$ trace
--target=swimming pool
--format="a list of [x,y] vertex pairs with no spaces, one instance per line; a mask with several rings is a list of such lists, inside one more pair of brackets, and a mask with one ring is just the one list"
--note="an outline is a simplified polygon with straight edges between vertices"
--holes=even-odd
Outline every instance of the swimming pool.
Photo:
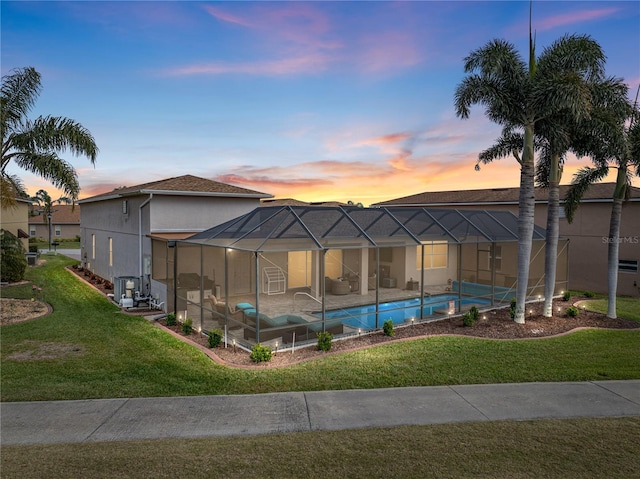
[[[325,313],[326,320],[341,320],[342,324],[353,328],[368,329],[376,329],[376,308],[374,304],[329,311]],[[396,324],[404,323],[412,318],[420,319],[420,298],[409,299],[379,304],[379,328],[386,321],[390,319]],[[424,298],[423,309],[423,316],[433,315],[438,310],[448,310],[453,305],[456,310],[461,300],[463,305],[474,304],[484,304],[489,305],[491,301],[478,298],[459,298],[457,294],[445,294]],[[317,312],[314,316],[321,317],[321,313]]]

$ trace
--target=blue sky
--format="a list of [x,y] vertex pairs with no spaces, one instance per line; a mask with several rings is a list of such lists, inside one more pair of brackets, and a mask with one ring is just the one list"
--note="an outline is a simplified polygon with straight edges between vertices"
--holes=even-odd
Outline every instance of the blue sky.
[[[292,197],[307,201],[352,200],[367,204],[425,191],[518,186],[520,173],[514,159],[503,159],[474,172],[478,152],[491,145],[500,132],[476,107],[467,121],[455,117],[452,95],[464,76],[463,57],[496,37],[511,42],[527,58],[529,1],[301,2],[210,2],[198,1],[36,2],[1,1],[2,36],[1,67],[3,76],[15,67],[34,66],[42,75],[43,91],[31,115],[50,114],[71,117],[92,131],[100,150],[95,168],[84,158],[64,156],[78,171],[83,197],[167,177],[190,174],[246,187],[282,198]],[[622,77],[634,92],[640,82],[640,1],[534,1],[533,18],[538,53],[565,34],[589,34],[607,53],[607,74]],[[16,169],[31,194],[44,187],[56,198],[61,195],[43,180]],[[562,181],[568,184],[574,171],[588,160],[569,160]]]

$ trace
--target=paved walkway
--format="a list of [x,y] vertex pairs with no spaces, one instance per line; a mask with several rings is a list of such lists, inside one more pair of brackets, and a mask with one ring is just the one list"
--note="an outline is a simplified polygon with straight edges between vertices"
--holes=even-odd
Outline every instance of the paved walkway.
[[553,418],[640,416],[640,380],[612,381],[443,386],[361,390],[280,393],[257,395],[177,397],[173,398],[105,399],[68,401],[0,403],[0,443],[4,445],[110,441],[164,438],[186,438],[249,435],[324,430],[502,420],[528,420]]

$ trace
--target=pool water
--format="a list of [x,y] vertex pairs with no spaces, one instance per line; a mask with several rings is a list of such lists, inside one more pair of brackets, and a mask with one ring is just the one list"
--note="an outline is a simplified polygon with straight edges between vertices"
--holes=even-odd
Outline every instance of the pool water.
[[[375,304],[329,311],[325,312],[326,319],[339,320],[345,325],[353,328],[366,329],[372,329],[376,328]],[[379,322],[378,327],[382,327],[383,322],[391,319],[394,324],[404,323],[412,318],[420,319],[420,298],[414,298],[405,300],[383,303],[379,304]],[[424,316],[434,315],[436,310],[448,310],[452,305],[456,310],[460,300],[457,294],[444,294],[424,298],[422,310]],[[477,298],[461,298],[462,305],[472,304],[490,304],[490,301]],[[315,316],[321,317],[321,313],[314,313]]]

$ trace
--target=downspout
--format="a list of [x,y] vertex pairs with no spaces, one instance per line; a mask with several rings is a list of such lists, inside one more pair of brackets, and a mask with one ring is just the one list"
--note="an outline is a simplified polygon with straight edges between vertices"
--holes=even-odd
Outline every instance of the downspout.
[[[143,243],[142,220],[142,209],[148,204],[149,204],[153,196],[153,193],[151,193],[148,199],[143,202],[139,207],[138,225],[139,243],[139,276],[142,284],[143,280],[143,271],[144,267],[143,254]],[[149,294],[151,290],[151,285],[149,283]]]

